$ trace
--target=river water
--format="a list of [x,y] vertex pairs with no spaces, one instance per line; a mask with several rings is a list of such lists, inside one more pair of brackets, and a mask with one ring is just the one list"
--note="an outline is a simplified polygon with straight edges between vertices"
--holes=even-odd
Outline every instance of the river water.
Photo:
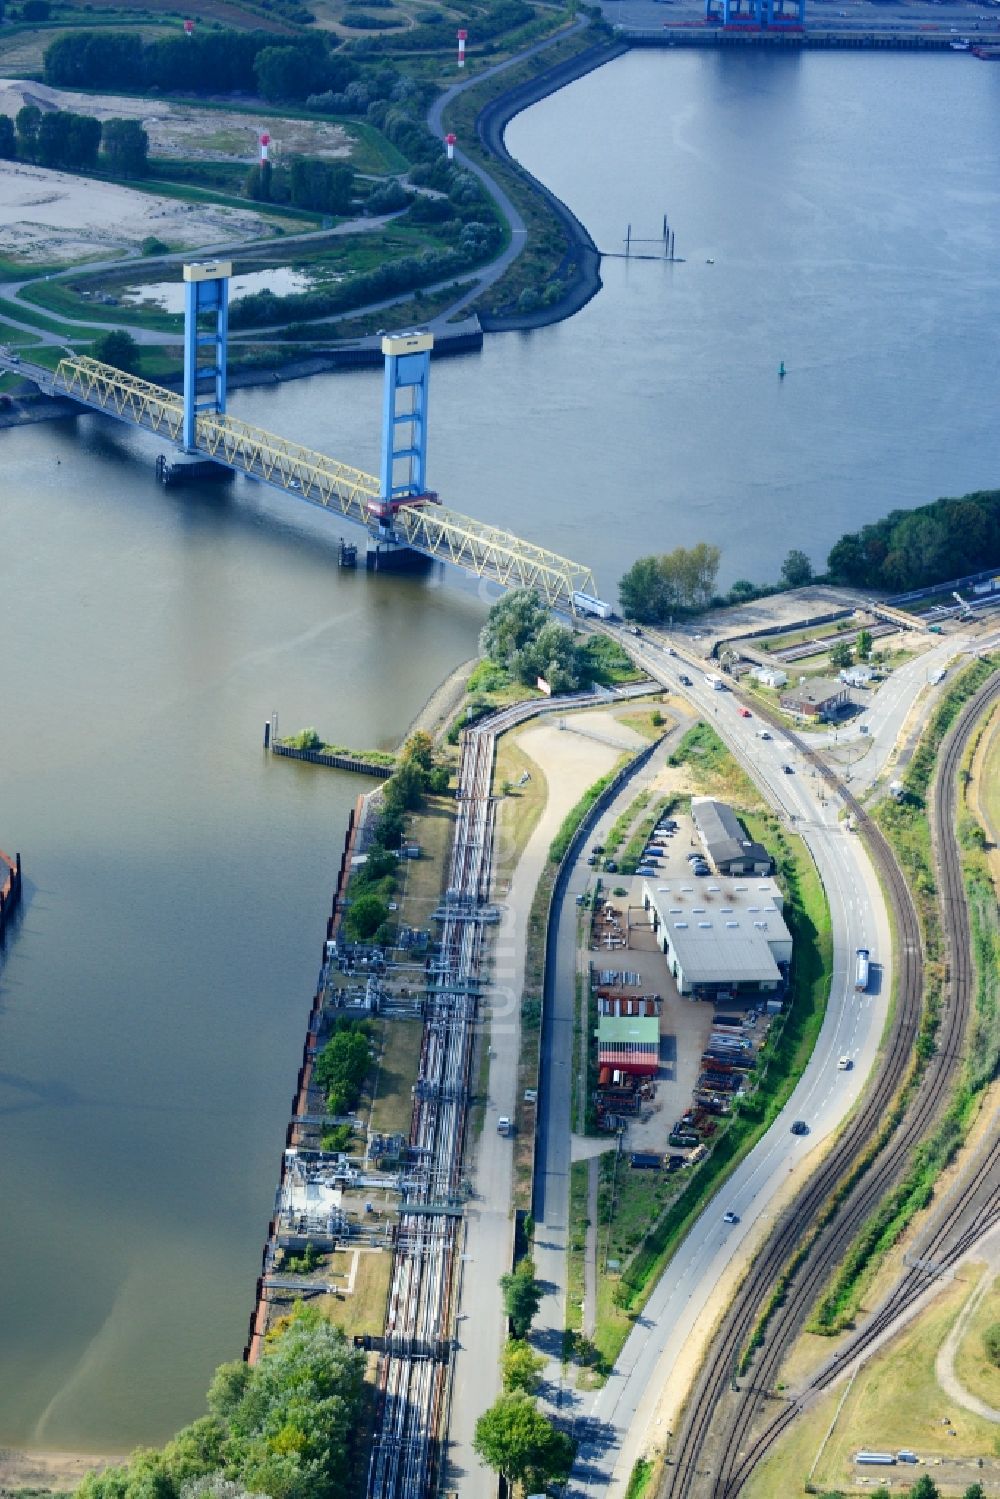
[[[0,433],[0,587],[7,637],[0,663],[0,842],[25,854],[29,899],[0,974],[0,1256],[0,1444],[124,1451],[197,1415],[212,1367],[241,1349],[347,811],[361,784],[347,776],[263,759],[260,730],[268,713],[356,746],[392,744],[445,671],[472,652],[485,601],[464,579],[395,580],[337,573],[335,523],[305,505],[238,480],[229,492],[162,490],[152,480],[155,440],[89,417]],[[1000,454],[996,422],[1000,72],[964,56],[814,54],[797,57],[634,52],[513,121],[510,148],[571,205],[606,251],[632,233],[654,237],[668,213],[684,265],[606,261],[604,292],[574,320],[547,331],[489,339],[482,353],[434,365],[429,474],[445,501],[594,565],[605,594],[636,553],[706,539],[723,547],[723,578],[772,576],[790,545],[821,561],[835,536],[889,509],[996,483]],[[376,465],[379,377],[366,372],[236,393],[237,413],[368,468]]]

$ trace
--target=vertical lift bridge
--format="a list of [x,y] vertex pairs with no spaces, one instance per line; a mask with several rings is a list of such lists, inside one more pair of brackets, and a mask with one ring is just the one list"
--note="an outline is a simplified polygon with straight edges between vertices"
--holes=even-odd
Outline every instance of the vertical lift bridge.
[[181,395],[89,357],[72,355],[62,359],[54,373],[20,361],[15,368],[49,394],[68,396],[78,403],[155,433],[190,454],[254,477],[363,526],[369,534],[369,566],[390,566],[407,551],[448,563],[504,587],[533,587],[550,606],[575,614],[578,596],[597,595],[592,569],[489,524],[444,507],[426,485],[428,383],[433,335],[424,331],[383,338],[385,362],[381,472],[379,478],[231,416],[226,409],[229,261],[185,264],[184,387]]

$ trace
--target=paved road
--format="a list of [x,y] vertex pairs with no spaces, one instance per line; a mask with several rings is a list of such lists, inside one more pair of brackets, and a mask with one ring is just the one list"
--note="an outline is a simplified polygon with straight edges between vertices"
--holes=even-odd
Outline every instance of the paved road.
[[[861,842],[838,821],[839,802],[830,799],[778,730],[767,743],[756,738],[757,721],[740,718],[732,693],[713,691],[692,667],[693,688],[683,691],[703,716],[716,727],[786,819],[803,834],[821,872],[830,902],[834,941],[834,975],[826,1018],[813,1056],[782,1115],[694,1225],[636,1325],[606,1386],[593,1397],[560,1392],[562,1406],[597,1419],[598,1442],[582,1446],[570,1488],[573,1495],[623,1495],[634,1461],[668,1434],[656,1424],[660,1395],[722,1276],[745,1255],[779,1208],[790,1179],[853,1106],[874,1063],[885,1020],[891,983],[890,932],[879,885]],[[624,637],[630,651],[651,674],[678,691],[678,663],[653,644]],[[854,988],[854,951],[868,946],[876,966],[872,992],[859,997]],[[805,1119],[811,1132],[802,1138],[790,1134],[792,1120]],[[555,1138],[568,1129],[568,1117],[547,1121]],[[851,1057],[854,1069],[842,1073],[835,1064],[842,1054]],[[740,1215],[735,1226],[722,1222],[726,1208]]]
[[[422,290],[432,293],[461,280],[472,280],[473,286],[426,324],[429,328],[455,333],[455,317],[501,277],[525,247],[527,236],[525,223],[508,195],[483,168],[456,147],[455,161],[478,177],[510,226],[510,241],[499,257],[487,266],[460,277],[452,276]],[[52,280],[133,268],[145,278],[148,272],[171,269],[191,260],[277,248],[277,241],[270,238],[258,241],[230,241],[158,256],[142,257],[138,253],[65,269],[45,278]],[[439,95],[428,111],[427,124],[431,132],[443,138],[443,112],[456,97],[483,81],[511,69],[590,25],[586,18],[491,67],[468,76]],[[67,335],[43,329],[9,314],[8,304],[16,304],[24,287],[38,280],[37,276],[6,284],[0,302],[0,315],[8,326],[36,336],[46,345],[64,346]],[[348,221],[334,228],[304,232],[282,238],[280,246],[300,245],[335,235],[377,230],[397,215],[388,215]],[[180,345],[184,335],[130,325],[129,330],[139,344]],[[122,325],[93,318],[72,318],[60,313],[58,319],[71,328],[79,328],[81,339],[91,340],[94,330],[109,331]],[[389,309],[411,297],[411,291],[355,309],[341,316],[352,318]],[[268,342],[267,328],[230,335],[236,342],[241,336],[256,342]],[[318,339],[336,337],[335,320],[316,324]],[[353,341],[360,347],[378,344],[376,336]]]

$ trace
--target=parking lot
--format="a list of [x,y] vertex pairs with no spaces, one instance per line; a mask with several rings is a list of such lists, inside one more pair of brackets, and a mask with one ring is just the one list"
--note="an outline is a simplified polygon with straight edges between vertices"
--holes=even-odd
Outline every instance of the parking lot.
[[[723,1082],[711,1105],[698,1108],[693,1108],[698,1083],[706,1071],[705,1052],[713,1047],[712,1036],[720,1030],[717,1005],[695,1001],[680,994],[641,897],[646,881],[674,882],[689,892],[719,890],[718,880],[702,857],[696,866],[688,857],[702,852],[690,813],[674,810],[666,820],[674,825],[649,839],[650,856],[638,866],[644,872],[626,876],[607,868],[594,878],[593,889],[601,888],[589,922],[591,983],[602,1001],[633,1003],[655,997],[659,1011],[659,1058],[652,1089],[643,1086],[637,1112],[615,1115],[625,1125],[624,1148],[631,1152],[679,1153],[689,1157],[701,1141],[711,1141],[729,1107],[725,1084],[735,1089],[744,1081],[726,1061],[716,1064]],[[768,1020],[764,1014],[743,1030],[748,1055],[754,1053],[766,1033]],[[721,1027],[737,1036],[747,1003],[727,1003],[723,1009],[737,1024]],[[670,1135],[678,1123],[692,1141],[685,1147],[670,1143]],[[734,1039],[724,1043],[737,1049]]]

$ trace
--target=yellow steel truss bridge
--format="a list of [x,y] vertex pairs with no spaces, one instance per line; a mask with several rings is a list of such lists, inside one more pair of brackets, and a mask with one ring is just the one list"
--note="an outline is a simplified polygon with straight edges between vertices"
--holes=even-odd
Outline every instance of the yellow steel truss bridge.
[[[419,553],[458,566],[470,574],[509,587],[532,586],[549,605],[574,612],[574,593],[597,594],[592,570],[500,529],[433,503],[400,506],[393,519],[395,540]],[[378,506],[380,490],[378,478],[228,415],[204,413],[196,421],[196,450],[213,460],[338,513],[376,534],[372,506]],[[50,385],[54,394],[64,394],[85,405],[180,442],[183,422],[182,396],[87,356],[72,356],[61,360]]]

